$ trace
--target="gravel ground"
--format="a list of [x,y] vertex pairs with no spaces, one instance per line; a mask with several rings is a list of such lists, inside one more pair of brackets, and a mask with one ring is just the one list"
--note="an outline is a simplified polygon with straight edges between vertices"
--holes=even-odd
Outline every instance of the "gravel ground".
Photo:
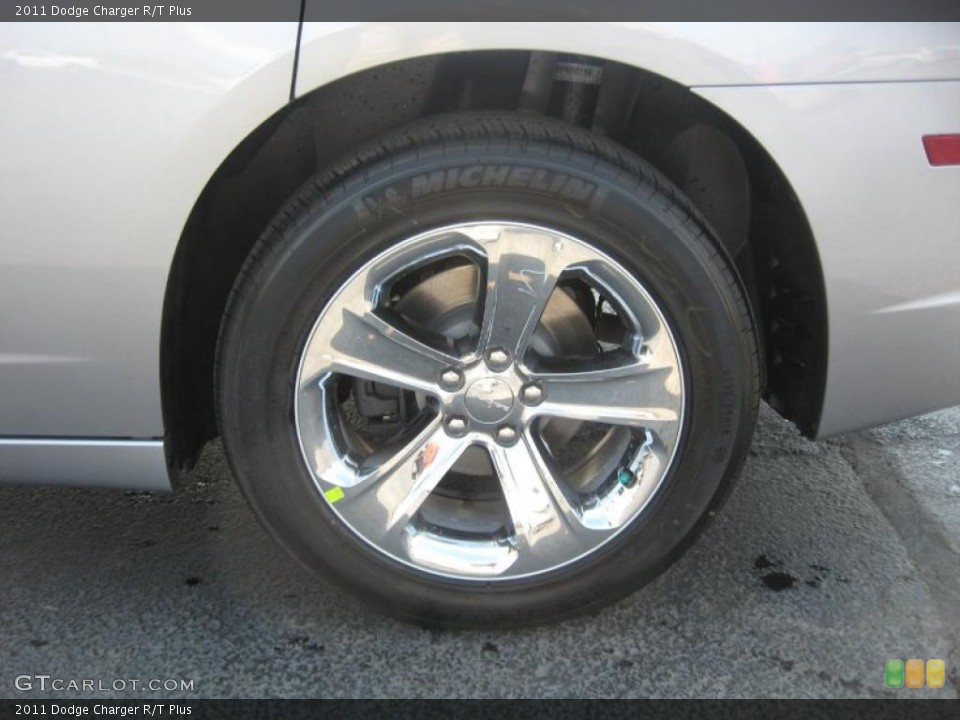
[[[370,613],[321,585],[274,545],[243,504],[218,445],[211,445],[176,495],[162,496],[51,488],[0,488],[0,696],[11,698],[266,697],[957,697],[960,687],[960,407],[872,431],[819,443],[808,443],[769,410],[764,411],[744,473],[724,509],[691,551],[654,583],[608,610],[557,626],[510,632],[427,631]],[[81,679],[187,679],[194,689],[159,692],[72,692],[17,691],[13,678],[22,674]],[[944,658],[949,678],[944,689],[890,690],[883,685],[886,658]]]

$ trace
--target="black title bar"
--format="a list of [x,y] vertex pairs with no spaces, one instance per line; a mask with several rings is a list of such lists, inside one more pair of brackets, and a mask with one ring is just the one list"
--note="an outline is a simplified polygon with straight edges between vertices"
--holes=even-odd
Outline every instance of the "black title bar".
[[579,699],[575,700],[401,700],[397,701],[335,700],[169,700],[145,699],[89,701],[85,700],[0,700],[0,717],[83,718],[106,717],[143,718],[163,718],[167,720],[273,719],[280,720],[384,720],[391,718],[415,720],[514,720],[680,720],[706,718],[737,720],[833,720],[908,720],[919,719],[946,720],[956,718],[956,700],[634,700]]
[[299,21],[302,1],[306,21],[580,21],[929,21],[960,20],[960,0],[184,0],[174,3],[146,3],[133,0],[70,0],[23,3],[4,0],[0,5],[0,22],[110,22]]

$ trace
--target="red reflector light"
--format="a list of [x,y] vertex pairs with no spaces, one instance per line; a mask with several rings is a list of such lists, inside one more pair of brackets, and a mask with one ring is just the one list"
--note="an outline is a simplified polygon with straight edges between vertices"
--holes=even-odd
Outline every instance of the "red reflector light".
[[930,166],[960,165],[960,134],[950,134],[946,135],[931,135],[923,136],[923,144]]

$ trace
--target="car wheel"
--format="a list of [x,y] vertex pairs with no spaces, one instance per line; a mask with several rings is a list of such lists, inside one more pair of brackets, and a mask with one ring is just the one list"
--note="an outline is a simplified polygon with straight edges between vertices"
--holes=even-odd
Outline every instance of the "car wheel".
[[758,349],[751,315],[732,263],[688,200],[644,162],[610,141],[555,121],[507,113],[432,118],[378,140],[314,179],[283,208],[251,253],[238,279],[223,321],[218,356],[218,414],[225,447],[238,482],[260,520],[293,555],[328,581],[391,614],[422,623],[463,626],[534,624],[561,619],[622,597],[658,574],[686,546],[727,491],[749,444],[759,399]]

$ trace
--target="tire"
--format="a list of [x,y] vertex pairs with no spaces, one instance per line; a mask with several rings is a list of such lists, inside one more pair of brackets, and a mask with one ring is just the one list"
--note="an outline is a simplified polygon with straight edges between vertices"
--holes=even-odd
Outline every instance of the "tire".
[[217,408],[222,438],[235,476],[259,520],[294,557],[334,585],[393,616],[431,626],[519,626],[557,621],[610,603],[649,582],[682,552],[726,495],[748,449],[758,410],[760,382],[757,339],[746,297],[732,263],[704,221],[681,194],[645,162],[615,144],[559,122],[508,113],[434,117],[384,137],[312,179],[279,213],[253,249],[237,279],[222,323],[217,362]]

